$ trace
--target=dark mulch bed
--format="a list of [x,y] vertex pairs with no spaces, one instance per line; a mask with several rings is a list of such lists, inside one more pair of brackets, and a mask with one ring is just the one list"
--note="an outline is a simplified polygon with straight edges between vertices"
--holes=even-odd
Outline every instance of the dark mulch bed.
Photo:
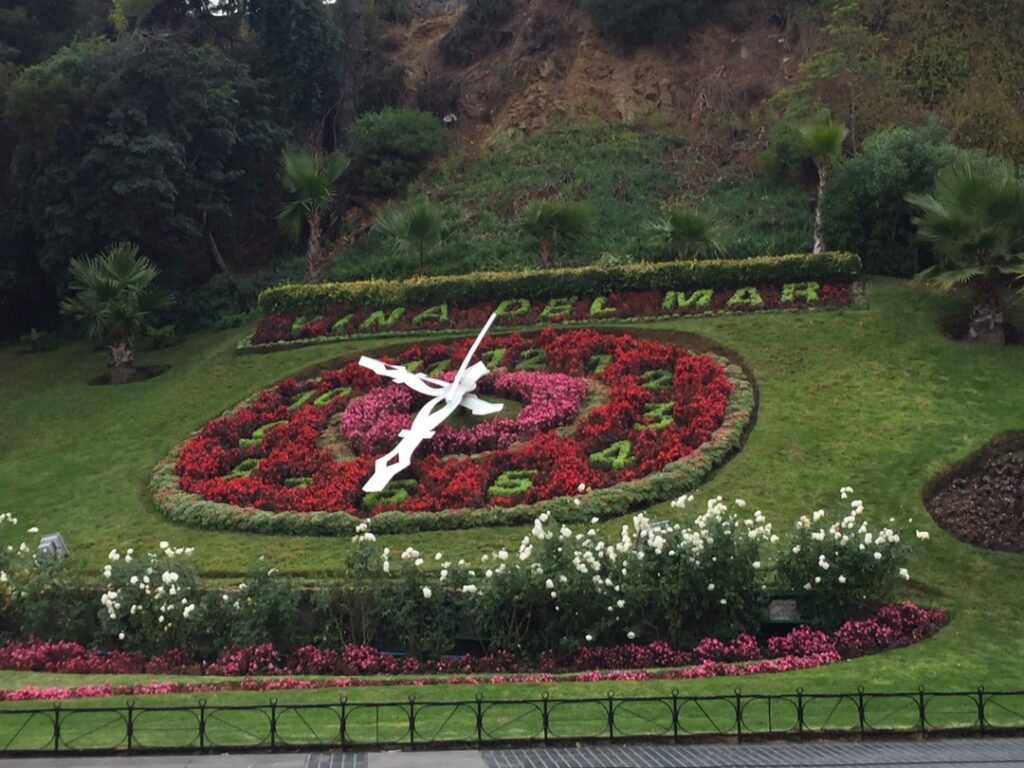
[[[956,341],[968,341],[969,327],[969,318],[963,312],[958,314],[942,316],[939,320],[939,327],[943,334]],[[1005,323],[1006,345],[1024,345],[1024,337],[1022,337],[1021,329],[1010,323]]]
[[[156,366],[142,366],[136,367],[135,374],[127,383],[130,384],[146,381],[161,375],[171,369],[169,365],[160,365]],[[89,381],[89,385],[96,386],[112,385],[109,372]]]
[[937,478],[925,492],[925,503],[931,515],[941,527],[958,539],[986,549],[1024,553],[1024,434],[1014,434],[998,439],[971,458]]

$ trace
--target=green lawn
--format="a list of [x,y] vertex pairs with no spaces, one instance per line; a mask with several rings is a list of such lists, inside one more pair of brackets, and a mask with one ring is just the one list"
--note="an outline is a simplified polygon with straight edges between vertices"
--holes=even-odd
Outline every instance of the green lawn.
[[[742,679],[557,686],[557,694],[620,692],[728,692],[740,684],[744,690],[853,690],[860,684],[876,689],[1024,687],[1024,556],[984,552],[950,539],[930,521],[919,500],[923,485],[938,469],[967,455],[997,434],[1024,426],[1024,348],[985,349],[949,342],[936,329],[936,318],[953,306],[895,281],[871,281],[868,310],[689,319],[656,325],[703,334],[737,351],[750,364],[759,382],[762,406],[746,448],[710,481],[702,493],[746,498],[783,529],[798,516],[833,500],[839,487],[850,483],[876,519],[913,517],[913,527],[929,529],[933,539],[917,549],[907,596],[950,610],[953,621],[938,637],[913,648],[805,672]],[[85,382],[102,371],[102,356],[76,343],[39,356],[22,355],[13,347],[0,347],[0,512],[14,512],[26,526],[62,531],[82,569],[97,573],[110,547],[153,547],[161,539],[196,547],[196,560],[208,575],[238,575],[260,554],[292,573],[311,574],[338,569],[351,545],[343,539],[257,537],[186,529],[164,522],[145,501],[145,484],[151,467],[192,430],[261,387],[314,363],[367,348],[365,343],[244,357],[232,354],[241,331],[193,336],[176,348],[145,354],[144,363],[170,363],[171,371],[155,380],[122,388],[88,386]],[[519,541],[523,529],[483,529],[396,537],[384,543],[465,556]],[[347,696],[361,698],[473,698],[473,687],[352,689]],[[54,685],[54,676],[0,673],[1,686]],[[487,686],[488,697],[537,695],[541,686]],[[281,700],[337,700],[334,691],[277,694]],[[207,695],[211,701],[266,700],[267,694]],[[656,515],[671,515],[666,505]]]

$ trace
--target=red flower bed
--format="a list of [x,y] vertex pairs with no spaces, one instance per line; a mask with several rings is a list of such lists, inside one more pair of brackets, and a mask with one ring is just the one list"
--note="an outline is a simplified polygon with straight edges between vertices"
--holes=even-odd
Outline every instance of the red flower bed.
[[[175,468],[182,490],[215,502],[276,512],[342,512],[366,518],[388,510],[431,512],[454,509],[517,506],[576,494],[581,483],[598,490],[649,475],[695,451],[722,425],[732,388],[722,364],[710,355],[694,355],[678,345],[586,330],[560,332],[549,330],[529,339],[518,335],[486,338],[479,355],[493,368],[505,369],[484,379],[480,391],[520,400],[524,406],[517,417],[483,421],[463,429],[443,427],[436,439],[421,446],[410,469],[385,493],[365,497],[360,488],[372,473],[375,459],[400,439],[398,434],[426,398],[396,389],[389,382],[353,362],[310,381],[285,380],[229,414],[211,422],[180,448]],[[414,346],[389,361],[440,375],[460,363],[471,342]],[[572,424],[588,389],[599,402]],[[350,438],[340,453],[337,444],[345,434]]]
[[770,638],[764,647],[751,635],[741,634],[727,643],[707,637],[690,650],[674,650],[664,642],[581,649],[568,656],[544,655],[539,673],[525,673],[514,655],[502,651],[485,657],[460,656],[424,662],[379,651],[365,646],[348,645],[338,650],[305,646],[286,659],[270,645],[225,649],[214,663],[199,663],[183,650],[152,658],[118,652],[106,654],[86,649],[76,643],[31,641],[0,646],[0,669],[87,674],[179,674],[215,676],[296,675],[340,675],[351,676],[485,673],[492,677],[436,677],[411,681],[363,679],[298,680],[288,677],[228,683],[192,684],[154,683],[125,686],[88,686],[66,689],[25,688],[0,694],[0,701],[233,690],[269,690],[399,684],[471,684],[517,682],[556,682],[555,673],[573,673],[569,679],[582,682],[740,676],[805,669],[915,643],[932,636],[949,622],[945,611],[925,609],[908,602],[885,607],[868,619],[848,621],[832,634],[800,626],[785,636]]

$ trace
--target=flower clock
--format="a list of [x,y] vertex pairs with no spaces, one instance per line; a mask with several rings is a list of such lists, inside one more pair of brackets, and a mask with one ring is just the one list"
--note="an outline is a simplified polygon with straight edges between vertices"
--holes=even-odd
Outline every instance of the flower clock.
[[754,407],[753,386],[740,366],[717,353],[692,350],[708,344],[696,339],[548,329],[535,335],[485,336],[459,341],[414,346],[325,368],[316,378],[291,378],[261,392],[193,435],[157,467],[151,487],[157,504],[169,516],[184,523],[257,532],[346,534],[364,520],[381,532],[527,523],[540,511],[555,510],[563,519],[620,515],[637,505],[668,499],[697,485],[707,472],[738,448]]

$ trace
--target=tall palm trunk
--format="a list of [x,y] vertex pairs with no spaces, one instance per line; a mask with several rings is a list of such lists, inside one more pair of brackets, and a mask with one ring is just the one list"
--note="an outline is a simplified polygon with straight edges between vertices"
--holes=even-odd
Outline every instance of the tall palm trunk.
[[323,251],[321,226],[322,216],[321,211],[313,210],[308,217],[307,266],[307,283],[318,284],[323,280],[327,266]]
[[543,268],[547,269],[552,266],[552,250],[550,241],[546,239],[542,239],[540,243],[540,260]]
[[108,349],[108,367],[111,384],[125,384],[130,382],[135,375],[134,352],[133,345],[130,339],[123,338],[114,342]]
[[813,253],[820,254],[826,252],[825,231],[823,217],[823,199],[828,180],[829,168],[825,165],[820,165],[818,168],[819,181],[814,224],[814,240]]
[[977,280],[974,289],[974,296],[969,331],[969,341],[1000,345],[1005,344],[1005,326],[999,290],[999,286],[987,280]]

